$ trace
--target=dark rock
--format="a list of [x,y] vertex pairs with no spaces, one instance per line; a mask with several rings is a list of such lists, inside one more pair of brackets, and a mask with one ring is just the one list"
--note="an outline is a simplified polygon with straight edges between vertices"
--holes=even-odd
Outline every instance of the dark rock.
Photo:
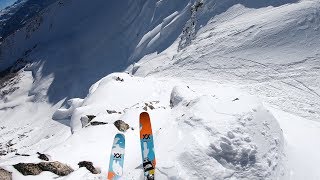
[[9,140],[6,144],[7,147],[10,147],[16,144],[12,143],[13,139],[11,140]]
[[43,171],[37,164],[31,163],[20,163],[12,166],[16,169],[22,174],[26,176],[27,175],[38,175]]
[[16,156],[29,156],[31,155],[25,154],[15,153]]
[[232,101],[238,101],[239,99],[240,98],[236,98]]
[[88,170],[93,174],[97,174],[101,173],[100,170],[94,167],[92,162],[86,161],[82,161],[78,163],[79,167],[79,168],[84,167]]
[[153,105],[149,105],[148,107],[152,110],[155,109]]
[[0,166],[0,179],[3,180],[12,180],[12,173],[4,169],[3,170]]
[[5,150],[0,150],[0,156],[4,156],[8,154],[7,153]]
[[73,169],[67,165],[61,163],[56,161],[57,162],[42,162],[37,164],[31,163],[20,163],[12,166],[16,169],[22,174],[26,176],[27,175],[38,175],[42,172],[45,171],[49,171],[60,176],[65,176],[73,172]]
[[143,110],[146,111],[147,111],[147,106],[143,107]]
[[93,120],[96,116],[94,115],[85,115],[89,118],[89,122]]
[[75,170],[72,169],[72,168],[65,164],[63,164],[57,161],[53,162],[42,162],[38,164],[41,169],[41,170],[45,171],[49,171],[60,176],[64,176],[68,175]]
[[82,116],[80,119],[81,123],[82,123],[82,127],[86,127],[96,116],[92,115],[84,115],[86,116]]
[[82,126],[82,128],[87,126],[89,123],[89,118],[86,116],[82,116],[80,119]]
[[145,103],[145,107],[142,108],[146,111],[147,111],[149,107],[150,111],[151,110],[155,109],[153,105],[152,106],[152,102],[149,103],[151,104]]
[[113,110],[107,110],[107,113],[110,114],[117,113],[117,111]]
[[102,122],[94,121],[89,123],[93,126],[104,125],[109,124],[105,122]]
[[47,155],[37,152],[38,156],[39,154],[38,158],[45,161],[49,161],[49,157]]
[[116,81],[119,81],[123,82],[125,80],[122,78],[118,77],[117,76]]
[[130,126],[128,124],[121,120],[118,120],[114,122],[114,124],[117,128],[118,130],[124,132],[130,128]]

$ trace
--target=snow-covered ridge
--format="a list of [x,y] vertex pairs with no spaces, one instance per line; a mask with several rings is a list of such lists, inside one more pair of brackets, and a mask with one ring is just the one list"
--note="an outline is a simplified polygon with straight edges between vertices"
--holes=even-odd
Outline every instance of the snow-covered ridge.
[[58,0],[18,0],[12,5],[4,9],[0,10],[0,36],[3,40],[4,39],[27,24],[29,20],[36,16],[45,8],[49,5],[57,1]]
[[[240,179],[254,179],[263,177],[263,179],[273,179],[283,177],[284,169],[283,163],[284,153],[284,143],[281,130],[275,118],[254,98],[234,91],[228,96],[223,96],[218,88],[214,88],[216,93],[210,94],[201,91],[202,87],[195,87],[193,91],[193,85],[175,81],[168,81],[164,82],[160,79],[134,77],[124,73],[118,73],[107,76],[95,84],[94,88],[77,108],[72,107],[71,127],[74,133],[68,140],[56,147],[45,151],[54,159],[68,164],[77,170],[77,162],[89,158],[96,166],[101,168],[102,174],[98,177],[103,177],[107,170],[106,159],[111,149],[110,145],[117,130],[112,123],[119,118],[129,124],[131,128],[125,133],[126,139],[126,154],[124,174],[127,179],[140,179],[143,175],[140,167],[141,161],[139,149],[139,128],[138,119],[140,112],[145,110],[146,104],[151,104],[152,108],[146,107],[151,116],[154,133],[157,161],[156,179],[202,179],[213,175],[217,179],[233,178]],[[108,124],[99,126],[87,126],[82,128],[80,118],[89,114],[97,116],[92,120]],[[68,179],[85,178],[93,178],[95,175],[84,174],[81,169],[68,176]],[[5,161],[5,167],[12,171],[16,172],[10,165],[18,160]],[[36,178],[48,178],[44,173]],[[69,112],[59,110],[60,116],[64,113],[69,114]],[[113,110],[120,113],[108,113],[107,110]],[[27,160],[34,162],[31,156]],[[17,172],[14,177],[21,177]]]

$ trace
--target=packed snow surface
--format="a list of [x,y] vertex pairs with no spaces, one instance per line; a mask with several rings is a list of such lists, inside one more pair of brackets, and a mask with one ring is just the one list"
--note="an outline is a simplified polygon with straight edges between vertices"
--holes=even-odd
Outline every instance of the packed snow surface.
[[[113,138],[119,132],[113,123],[121,119],[131,127],[124,133],[126,140],[124,179],[143,179],[143,174],[139,135],[139,114],[145,110],[150,114],[155,143],[155,152],[157,161],[156,179],[266,179],[315,180],[320,179],[320,154],[320,89],[318,85],[320,81],[320,4],[318,0],[287,0],[275,1],[227,0],[223,1],[207,0],[141,0],[113,1],[97,0],[91,3],[85,0],[64,0],[55,2],[21,25],[13,23],[7,26],[15,30],[0,41],[0,71],[12,73],[4,77],[0,72],[0,156],[0,167],[13,172],[13,179],[106,179]],[[69,165],[76,171],[65,177],[60,177],[49,172],[44,172],[37,176],[24,176],[11,166],[21,162],[39,162],[36,152],[48,153],[52,159]],[[101,174],[94,175],[85,169],[77,167],[80,161],[92,161],[94,166],[101,169]],[[96,117],[91,121],[103,123],[97,126],[88,124],[88,115]]]

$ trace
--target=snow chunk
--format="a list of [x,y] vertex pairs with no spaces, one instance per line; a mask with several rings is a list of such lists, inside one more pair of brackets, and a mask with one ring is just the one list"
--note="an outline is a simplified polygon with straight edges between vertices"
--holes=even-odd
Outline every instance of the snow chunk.
[[192,92],[188,86],[175,86],[172,91],[170,97],[170,106],[173,107],[174,107],[183,102],[187,102],[188,100],[193,98],[195,96],[194,93],[195,92]]
[[75,99],[71,99],[67,101],[67,103],[69,106],[69,108],[67,109],[63,108],[59,109],[54,113],[52,118],[58,120],[60,120],[65,119],[70,117],[75,109],[79,107],[83,104],[83,99],[77,98],[73,98]]
[[[213,176],[218,179],[223,179],[229,177],[237,179],[273,179],[281,177],[283,172],[284,142],[282,132],[275,118],[259,103],[254,98],[242,96],[238,101],[232,101],[228,98],[224,99],[222,97],[218,98],[208,95],[200,95],[190,100],[187,106],[176,106],[173,112],[175,121],[171,130],[164,130],[158,137],[159,142],[169,141],[166,146],[170,147],[167,151],[175,150],[175,153],[165,155],[167,159],[159,161],[158,166],[161,171],[167,171],[168,167],[161,162],[171,161],[169,159],[176,159],[178,166],[173,166],[169,168],[171,172],[180,173],[180,178],[202,179]],[[183,93],[172,93],[178,95],[172,97],[179,97],[175,102],[183,102],[185,95],[181,95]],[[178,137],[173,140],[168,140],[168,134]],[[178,133],[170,132],[171,131],[178,131]],[[180,92],[176,90],[173,92]]]

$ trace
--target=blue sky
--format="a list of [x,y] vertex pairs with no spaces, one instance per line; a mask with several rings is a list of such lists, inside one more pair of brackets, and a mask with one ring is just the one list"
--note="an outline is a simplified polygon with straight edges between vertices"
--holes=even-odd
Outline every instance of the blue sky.
[[17,0],[0,0],[0,10],[1,10],[10,5],[12,4]]

